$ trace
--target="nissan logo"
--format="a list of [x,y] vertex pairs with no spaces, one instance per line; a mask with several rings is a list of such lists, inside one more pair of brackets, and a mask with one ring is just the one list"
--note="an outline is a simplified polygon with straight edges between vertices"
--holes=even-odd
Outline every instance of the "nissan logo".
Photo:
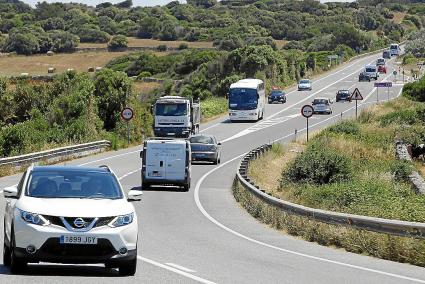
[[73,223],[74,223],[75,227],[80,228],[85,227],[86,223],[82,218],[76,218]]

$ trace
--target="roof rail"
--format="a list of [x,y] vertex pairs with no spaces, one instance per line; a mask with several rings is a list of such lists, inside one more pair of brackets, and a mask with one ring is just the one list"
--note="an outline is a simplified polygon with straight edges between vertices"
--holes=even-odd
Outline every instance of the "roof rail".
[[111,172],[111,168],[110,170],[109,166],[105,165],[100,165],[99,168],[101,168],[105,169],[109,172]]

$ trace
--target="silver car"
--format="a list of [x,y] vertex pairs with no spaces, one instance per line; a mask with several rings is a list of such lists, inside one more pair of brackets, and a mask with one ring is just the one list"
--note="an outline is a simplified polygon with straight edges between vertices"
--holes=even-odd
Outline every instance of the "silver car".
[[205,134],[196,134],[189,138],[191,148],[192,156],[192,161],[208,161],[212,162],[216,164],[220,163],[221,157],[221,143],[217,141],[217,140],[214,136]]
[[331,99],[327,98],[315,98],[312,103],[314,113],[331,114],[332,114],[332,110],[331,105],[333,103]]
[[298,91],[308,90],[311,91],[312,89],[312,84],[310,80],[308,79],[303,79],[299,81],[298,86]]

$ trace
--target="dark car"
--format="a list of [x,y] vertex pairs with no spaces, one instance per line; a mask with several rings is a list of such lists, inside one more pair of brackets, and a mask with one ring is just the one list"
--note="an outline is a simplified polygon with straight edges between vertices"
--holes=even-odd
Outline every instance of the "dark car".
[[221,155],[221,143],[217,142],[216,138],[214,136],[205,134],[197,134],[190,137],[189,139],[191,147],[192,157],[192,161],[208,161],[212,162],[216,164],[220,163]]
[[351,102],[351,94],[349,90],[339,90],[336,94],[336,102],[343,100],[346,101]]
[[272,90],[269,96],[268,97],[268,103],[270,104],[275,102],[282,103],[286,103],[286,96],[285,92],[284,92],[280,90]]
[[363,81],[367,81],[369,82],[371,81],[371,77],[364,71],[360,73],[359,76],[359,82]]

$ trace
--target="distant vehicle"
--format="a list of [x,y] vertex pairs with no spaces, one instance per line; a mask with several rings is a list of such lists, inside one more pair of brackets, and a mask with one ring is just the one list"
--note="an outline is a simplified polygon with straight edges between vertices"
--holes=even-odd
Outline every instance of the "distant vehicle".
[[221,143],[217,141],[217,140],[214,136],[205,134],[197,134],[189,138],[192,156],[192,161],[208,161],[212,162],[216,164],[220,163],[221,159]]
[[317,113],[328,114],[332,114],[332,107],[331,109],[332,100],[328,98],[315,98],[312,103],[313,109],[315,114]]
[[152,138],[144,141],[143,150],[139,153],[142,160],[141,179],[142,177],[142,189],[148,188],[152,185],[170,185],[183,187],[185,191],[189,190],[191,181],[191,150],[189,141],[181,139],[163,138]]
[[346,101],[351,102],[351,94],[349,90],[339,90],[336,94],[336,102],[342,101],[342,100]]
[[385,73],[386,75],[387,71],[386,62],[385,58],[378,58],[376,62],[376,66],[377,66],[379,74],[380,73]]
[[388,50],[384,50],[382,56],[382,57],[386,59],[390,59],[391,57],[390,51]]
[[116,175],[106,166],[95,168],[56,166],[30,166],[23,175],[18,185],[5,188],[3,193],[6,199],[4,235],[3,264],[10,267],[13,274],[25,271],[28,263],[46,262],[83,264],[90,263],[103,263],[107,267],[113,268],[118,267],[120,275],[130,276],[135,274],[137,265],[138,222],[134,206],[128,201],[137,201],[141,199],[142,191],[138,190],[130,190],[126,197]]
[[229,117],[230,121],[237,121],[252,120],[256,121],[261,119],[264,117],[265,109],[265,86],[263,81],[258,79],[244,79],[232,84],[231,84],[228,95],[229,99]]
[[393,56],[397,56],[399,55],[401,50],[398,44],[391,44],[390,47],[390,55]]
[[298,91],[308,90],[311,91],[312,89],[312,84],[310,80],[308,79],[303,79],[299,81],[298,86]]
[[364,71],[362,71],[359,75],[359,82],[366,81],[370,82],[371,81],[371,77]]
[[152,107],[152,112],[154,116],[154,135],[158,137],[188,137],[192,134],[198,133],[199,131],[201,117],[200,102],[193,102],[193,100],[177,96],[165,96],[158,99]]
[[385,66],[386,65],[386,61],[385,58],[378,58],[376,62],[376,66],[384,65]]
[[286,103],[286,95],[284,91],[275,89],[276,90],[272,90],[268,97],[268,103],[270,104],[275,102],[282,103]]
[[373,65],[366,65],[364,71],[366,74],[367,75],[371,78],[375,79],[376,80],[378,79],[379,75],[378,71],[377,66]]

